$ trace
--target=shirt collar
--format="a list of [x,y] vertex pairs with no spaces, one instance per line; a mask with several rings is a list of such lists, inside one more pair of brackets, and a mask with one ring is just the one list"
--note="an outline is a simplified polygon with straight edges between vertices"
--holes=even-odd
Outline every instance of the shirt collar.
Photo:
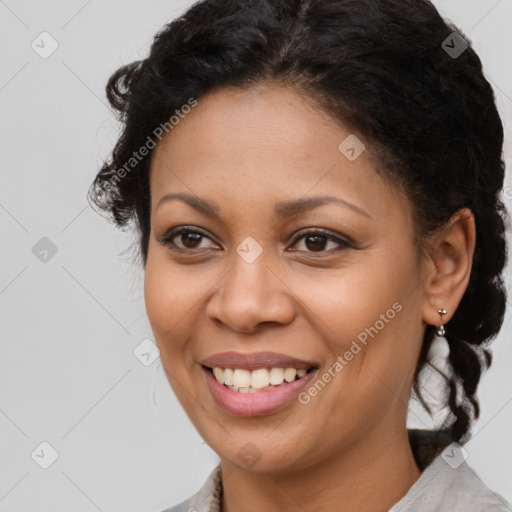
[[[446,464],[439,456],[447,446],[451,444],[452,439],[448,431],[434,431],[418,429],[409,429],[408,432],[410,445],[417,464],[422,474],[409,491],[389,512],[401,511],[419,494],[426,484],[431,482],[435,476],[439,474],[439,469],[444,469],[442,464]],[[223,491],[221,467],[219,463],[211,472],[203,486],[192,498],[190,503],[200,512],[220,512]]]

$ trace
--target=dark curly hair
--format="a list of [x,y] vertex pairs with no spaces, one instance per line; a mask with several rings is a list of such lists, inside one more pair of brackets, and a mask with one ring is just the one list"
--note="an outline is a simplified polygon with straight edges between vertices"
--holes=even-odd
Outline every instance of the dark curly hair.
[[[261,82],[295,87],[354,133],[361,134],[379,164],[378,173],[406,192],[413,206],[418,248],[458,210],[467,207],[474,213],[476,225],[476,245],[470,281],[460,304],[446,330],[452,374],[447,376],[447,404],[451,410],[444,425],[453,440],[464,443],[468,440],[473,420],[479,417],[479,403],[475,393],[482,373],[491,363],[491,352],[486,348],[502,326],[506,302],[502,273],[506,260],[505,223],[508,217],[500,196],[506,166],[502,158],[503,131],[492,88],[484,76],[481,63],[467,37],[451,23],[444,20],[428,0],[206,0],[195,3],[183,15],[165,26],[155,37],[148,57],[119,68],[110,78],[106,90],[109,102],[118,113],[124,128],[109,160],[101,168],[90,188],[88,196],[97,208],[107,213],[120,228],[133,222],[145,268],[150,228],[150,206],[149,173],[152,151],[127,172],[126,164],[138,149],[147,146],[156,129],[187,103],[215,89],[225,87],[250,87]],[[435,326],[427,326],[412,388],[423,405],[431,412],[420,394],[419,373],[428,363],[428,351],[435,336]],[[448,51],[456,42],[469,45],[459,56]]]

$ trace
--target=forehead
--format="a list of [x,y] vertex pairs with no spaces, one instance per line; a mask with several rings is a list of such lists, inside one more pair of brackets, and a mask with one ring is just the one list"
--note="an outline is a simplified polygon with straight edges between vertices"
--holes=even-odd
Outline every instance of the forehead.
[[[376,172],[369,144],[355,160],[350,160],[340,149],[340,144],[354,136],[336,120],[315,105],[312,100],[289,88],[273,86],[259,86],[246,89],[221,89],[199,98],[197,106],[184,116],[155,149],[151,169],[152,209],[168,192],[185,192],[211,198],[222,205],[238,205],[242,208],[254,207],[256,203],[282,202],[308,195],[337,195],[345,200],[359,205],[373,216],[386,217],[390,210],[390,204],[403,200],[397,190],[382,179]],[[357,140],[364,144],[364,139],[360,135]]]

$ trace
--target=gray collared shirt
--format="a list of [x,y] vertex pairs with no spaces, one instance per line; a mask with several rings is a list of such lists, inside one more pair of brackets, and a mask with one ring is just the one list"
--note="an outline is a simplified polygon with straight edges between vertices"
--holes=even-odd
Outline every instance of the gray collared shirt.
[[[409,491],[387,512],[512,512],[512,507],[503,497],[489,489],[466,462],[464,450],[456,443],[452,443],[439,453],[424,467],[420,478],[413,484]],[[222,492],[222,483],[220,463],[210,474],[200,490],[188,499],[177,505],[162,512],[220,512],[220,507]]]

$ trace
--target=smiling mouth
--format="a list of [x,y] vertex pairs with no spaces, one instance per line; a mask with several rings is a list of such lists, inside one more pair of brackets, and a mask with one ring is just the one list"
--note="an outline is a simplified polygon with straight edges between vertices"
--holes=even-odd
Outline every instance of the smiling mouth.
[[315,366],[308,368],[282,368],[278,367],[266,368],[260,368],[252,370],[233,368],[222,368],[218,366],[210,367],[202,365],[203,368],[211,373],[219,383],[232,391],[240,393],[255,393],[271,391],[288,385],[293,382],[301,379],[311,372],[319,368]]

